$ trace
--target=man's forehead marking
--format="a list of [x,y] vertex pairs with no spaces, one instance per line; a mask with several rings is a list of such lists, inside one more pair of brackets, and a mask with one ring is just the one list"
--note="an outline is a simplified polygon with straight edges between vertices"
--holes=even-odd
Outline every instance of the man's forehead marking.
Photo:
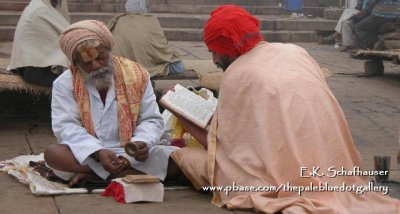
[[85,47],[80,51],[80,55],[82,59],[82,61],[86,63],[87,62],[92,61],[98,57],[99,53],[99,52],[96,47]]

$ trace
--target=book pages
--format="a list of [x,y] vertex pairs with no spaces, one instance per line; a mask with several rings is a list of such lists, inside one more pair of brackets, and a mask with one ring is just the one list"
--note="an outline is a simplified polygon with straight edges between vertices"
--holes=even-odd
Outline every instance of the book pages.
[[184,87],[178,84],[175,87],[175,91],[169,91],[161,98],[161,102],[167,106],[171,108],[180,114],[200,127],[205,128],[210,120],[216,108],[217,103],[217,99],[211,99],[207,100]]

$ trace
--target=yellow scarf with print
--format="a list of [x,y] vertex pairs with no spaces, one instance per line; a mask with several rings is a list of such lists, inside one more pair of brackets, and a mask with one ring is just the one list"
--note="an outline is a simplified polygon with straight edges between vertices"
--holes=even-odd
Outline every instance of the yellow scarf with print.
[[[136,125],[136,123],[140,108],[140,102],[145,90],[146,85],[149,77],[148,72],[141,66],[137,63],[121,57],[113,56],[113,61],[115,66],[114,75],[115,88],[118,107],[118,115],[119,135],[122,148],[131,138]],[[71,66],[71,70],[73,75],[73,84],[74,88],[73,92],[79,108],[82,124],[91,136],[96,136],[90,112],[90,105],[88,93],[84,85],[84,80],[80,73],[80,70],[75,66]]]

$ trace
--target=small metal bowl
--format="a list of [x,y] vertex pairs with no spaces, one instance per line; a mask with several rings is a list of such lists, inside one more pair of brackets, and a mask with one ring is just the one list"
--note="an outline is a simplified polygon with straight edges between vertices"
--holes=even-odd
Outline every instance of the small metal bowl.
[[128,142],[124,147],[125,152],[130,156],[134,157],[136,156],[138,151],[138,147],[136,143],[132,142]]

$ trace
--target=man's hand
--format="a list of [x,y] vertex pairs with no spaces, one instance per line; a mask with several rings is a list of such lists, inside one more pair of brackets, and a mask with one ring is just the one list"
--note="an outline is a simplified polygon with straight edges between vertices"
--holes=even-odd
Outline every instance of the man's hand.
[[120,172],[125,166],[123,160],[117,157],[115,153],[109,150],[105,149],[100,149],[102,150],[97,151],[98,157],[100,162],[104,168],[106,170],[112,174],[115,174]]
[[148,147],[146,143],[139,141],[137,141],[135,142],[138,147],[138,151],[136,156],[135,157],[136,160],[141,162],[145,162],[143,161],[147,160],[148,156]]
[[169,91],[173,91],[174,93],[175,89],[175,84],[174,86],[170,86],[170,87],[164,90],[163,89],[162,96],[163,96]]

